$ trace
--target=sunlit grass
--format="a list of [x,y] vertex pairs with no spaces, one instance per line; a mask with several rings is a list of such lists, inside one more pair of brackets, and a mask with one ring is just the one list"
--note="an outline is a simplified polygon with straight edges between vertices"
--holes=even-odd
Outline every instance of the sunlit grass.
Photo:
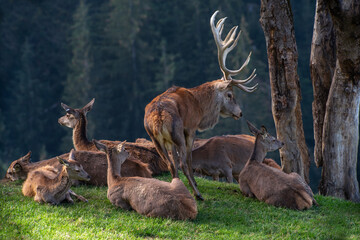
[[[218,182],[197,178],[199,189],[205,198],[203,202],[197,202],[199,212],[195,221],[175,221],[167,219],[153,218],[148,218],[138,214],[134,211],[124,211],[113,206],[106,197],[107,188],[84,186],[71,188],[76,192],[87,198],[90,202],[86,203],[76,201],[74,205],[66,204],[55,206],[44,204],[39,204],[21,194],[21,182],[0,184],[0,239],[144,239],[283,239],[360,239],[360,205],[350,202],[322,196],[315,196],[320,206],[306,211],[297,211],[272,207],[256,200],[243,197],[237,185]],[[162,175],[159,179],[170,181],[170,175]],[[186,179],[181,175],[182,181]]]

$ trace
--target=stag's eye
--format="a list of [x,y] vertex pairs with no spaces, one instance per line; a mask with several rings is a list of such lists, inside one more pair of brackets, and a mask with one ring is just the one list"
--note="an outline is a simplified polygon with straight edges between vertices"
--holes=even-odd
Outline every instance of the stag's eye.
[[233,95],[232,97],[232,93],[228,92],[230,93],[227,93],[227,97],[230,99],[232,99]]

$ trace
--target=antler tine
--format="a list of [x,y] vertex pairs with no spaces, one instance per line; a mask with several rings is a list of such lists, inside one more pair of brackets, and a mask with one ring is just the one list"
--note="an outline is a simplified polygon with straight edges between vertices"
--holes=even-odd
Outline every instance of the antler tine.
[[255,85],[251,87],[247,87],[243,85],[239,84],[235,84],[235,86],[236,86],[242,90],[246,92],[250,92],[249,93],[253,92],[257,89],[258,83],[255,84]]
[[232,79],[231,81],[235,84],[243,84],[247,83],[247,84],[251,82],[256,76],[255,71],[257,70],[255,69],[254,69],[250,76],[247,78],[243,80]]
[[239,26],[233,26],[226,36],[224,40],[221,39],[221,34],[223,30],[226,17],[220,19],[215,26],[214,22],[216,16],[219,11],[217,9],[210,19],[210,24],[211,28],[218,50],[218,59],[220,68],[223,73],[223,81],[231,81],[236,86],[247,92],[252,92],[256,89],[257,85],[250,87],[243,86],[242,84],[248,83],[255,78],[255,69],[253,72],[247,79],[243,80],[236,80],[232,81],[232,77],[240,73],[248,64],[252,53],[250,52],[247,58],[241,67],[237,70],[229,70],[225,65],[227,54],[237,45],[239,38],[241,34],[241,30],[237,35],[236,33]]
[[252,53],[253,52],[250,52],[247,58],[241,67],[237,70],[227,70],[229,71],[229,75],[232,76],[238,75],[245,67],[249,64]]

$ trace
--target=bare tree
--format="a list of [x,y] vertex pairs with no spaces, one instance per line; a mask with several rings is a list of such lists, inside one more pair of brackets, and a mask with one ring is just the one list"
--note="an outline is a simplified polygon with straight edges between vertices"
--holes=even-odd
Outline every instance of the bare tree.
[[277,132],[277,138],[286,144],[280,151],[280,155],[283,171],[287,173],[296,172],[309,183],[309,170],[310,160],[308,150],[305,141],[300,103],[301,99],[301,93],[299,83],[299,78],[297,72],[298,57],[293,24],[293,18],[291,10],[290,2],[286,0],[261,0],[260,22],[262,26],[266,39],[270,79],[272,100],[272,110]]
[[336,59],[335,34],[330,14],[324,0],[317,0],[316,10],[310,59],[310,69],[313,88],[313,92],[314,100],[312,105],[315,146],[314,151],[314,160],[317,167],[321,167],[323,165],[322,150],[322,136],[327,100],[335,67]]
[[360,2],[356,0],[330,0],[325,2],[331,16],[336,36],[336,65],[330,89],[329,95],[327,99],[323,130],[322,143],[322,154],[323,160],[322,177],[319,188],[321,194],[333,196],[357,202],[360,202],[359,188],[356,174],[357,156],[359,140],[359,117],[360,95]]

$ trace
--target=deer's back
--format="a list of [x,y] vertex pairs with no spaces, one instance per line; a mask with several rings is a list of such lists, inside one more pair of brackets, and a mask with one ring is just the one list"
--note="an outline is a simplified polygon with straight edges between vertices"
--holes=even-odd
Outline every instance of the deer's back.
[[[90,176],[90,181],[85,183],[88,184],[98,186],[107,186],[107,173],[108,165],[107,161],[106,154],[102,152],[84,151],[75,151],[75,157],[76,161],[82,165],[84,169]],[[151,170],[149,169],[149,165],[131,157],[125,161],[122,166],[121,172],[122,176],[130,177],[133,176],[138,176],[146,178],[151,178],[152,174]]]
[[108,189],[108,197],[112,199],[113,203],[118,197],[129,203],[134,210],[141,214],[152,217],[161,217],[177,219],[193,219],[197,213],[196,203],[182,182],[176,178],[170,183],[154,179],[147,179],[139,177],[123,177],[119,179],[117,184]]
[[24,196],[35,196],[37,187],[42,186],[50,186],[54,183],[54,179],[57,177],[60,172],[60,170],[59,169],[52,166],[44,166],[33,170],[29,173],[27,178],[23,184],[22,193],[23,191]]
[[239,181],[247,183],[252,193],[261,201],[263,201],[272,205],[286,207],[294,209],[302,209],[311,207],[312,203],[312,198],[309,194],[304,186],[304,182],[299,180],[296,174],[287,174],[278,169],[253,161],[255,162],[248,163],[240,174]]
[[165,127],[168,131],[172,131],[173,126],[173,122],[180,120],[185,129],[186,128],[196,129],[200,121],[199,117],[202,113],[197,100],[196,99],[189,89],[178,87],[172,87],[162,94],[156,97],[146,106],[145,111],[145,127],[153,133],[162,132]]

